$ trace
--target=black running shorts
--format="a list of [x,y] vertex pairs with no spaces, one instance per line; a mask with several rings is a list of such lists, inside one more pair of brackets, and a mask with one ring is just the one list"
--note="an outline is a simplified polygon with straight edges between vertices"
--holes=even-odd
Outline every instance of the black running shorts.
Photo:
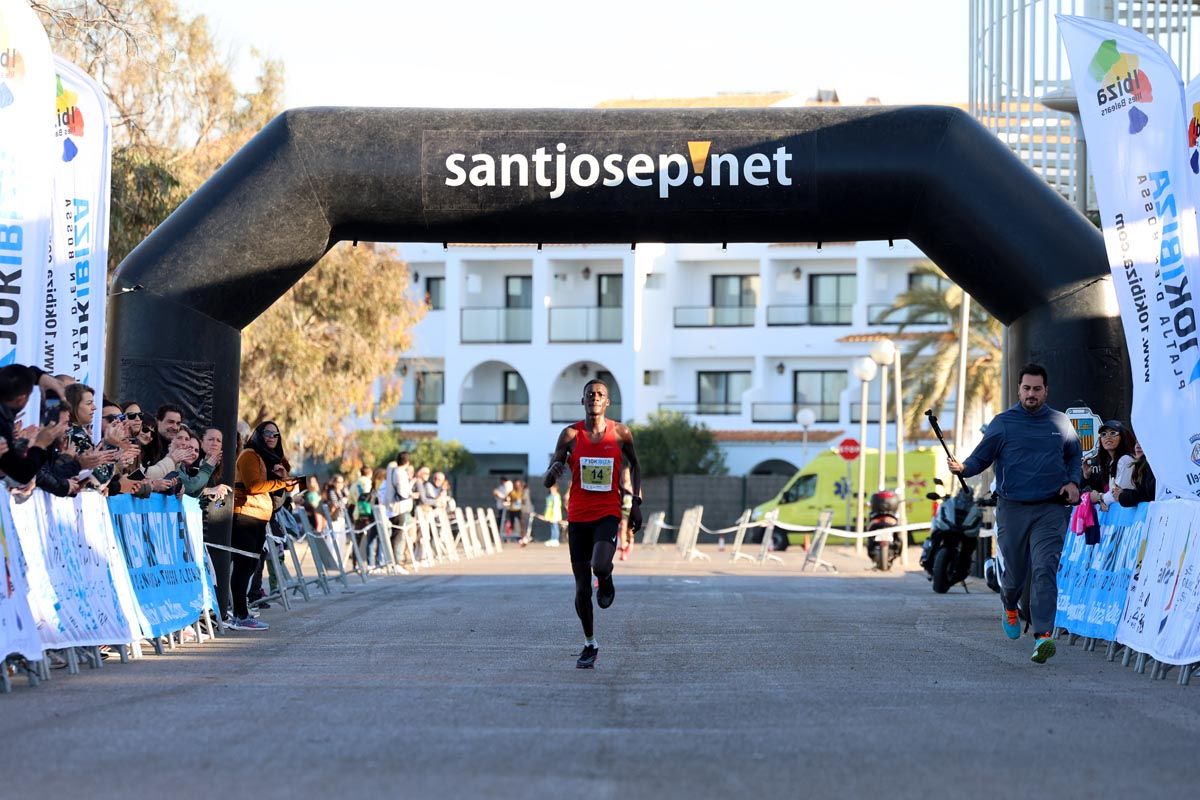
[[569,522],[568,526],[570,558],[572,563],[581,562],[592,562],[594,545],[601,542],[610,543],[615,549],[619,530],[619,518],[614,516],[606,516],[594,521],[580,522]]

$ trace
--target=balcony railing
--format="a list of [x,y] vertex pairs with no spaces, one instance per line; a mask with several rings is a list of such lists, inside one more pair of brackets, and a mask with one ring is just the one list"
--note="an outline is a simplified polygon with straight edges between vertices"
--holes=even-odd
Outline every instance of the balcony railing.
[[702,327],[752,327],[755,323],[755,306],[712,307],[704,306],[679,306],[674,308],[674,325],[681,328]]
[[[583,408],[579,400],[568,403],[551,403],[551,422],[558,423],[578,422],[584,418]],[[609,407],[606,413],[607,418],[619,421],[621,417],[621,405],[613,402]]]
[[517,423],[524,424],[529,422],[529,406],[514,404],[466,402],[460,404],[460,421],[464,424],[499,423]]
[[532,339],[532,310],[528,308],[513,308],[478,307],[461,309],[461,343],[529,343]]
[[393,423],[438,423],[438,409],[441,404],[421,403],[401,403],[388,410],[385,415],[386,420]]
[[911,308],[900,309],[889,315],[885,316],[894,306],[887,304],[870,304],[868,308],[868,324],[873,325],[926,324],[949,324],[949,315],[939,313],[915,314]]
[[767,307],[767,326],[835,325],[848,325],[852,323],[853,305],[772,305]]
[[623,309],[618,307],[551,307],[549,311],[549,342],[620,342],[622,338]]
[[698,403],[664,402],[659,404],[659,409],[673,411],[688,415],[738,415],[742,413],[742,403]]
[[756,423],[796,423],[796,415],[802,409],[807,408],[812,410],[816,415],[815,422],[838,422],[839,414],[839,403],[833,403],[815,404],[811,403],[752,403],[751,420]]

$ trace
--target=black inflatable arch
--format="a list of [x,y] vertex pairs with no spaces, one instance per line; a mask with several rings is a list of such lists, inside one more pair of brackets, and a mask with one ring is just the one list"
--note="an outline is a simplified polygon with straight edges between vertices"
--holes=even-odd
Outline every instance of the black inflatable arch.
[[[1052,402],[1062,407],[1084,398],[1104,417],[1128,415],[1128,366],[1101,236],[1097,230],[966,113],[943,106],[742,110],[486,110],[301,109],[283,113],[269,124],[123,261],[114,279],[109,307],[108,392],[153,404],[180,397],[228,431],[236,417],[241,330],[296,282],[333,244],[341,240],[477,242],[686,242],[911,240],[1009,329],[1008,365],[1037,359],[1050,369]],[[211,386],[211,406],[199,396]]]

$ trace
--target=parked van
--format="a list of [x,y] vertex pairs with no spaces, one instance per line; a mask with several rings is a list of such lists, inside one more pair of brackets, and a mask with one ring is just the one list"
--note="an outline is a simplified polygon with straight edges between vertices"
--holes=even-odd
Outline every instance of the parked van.
[[[819,454],[794,475],[774,498],[754,508],[752,519],[757,521],[773,509],[779,509],[779,521],[787,524],[814,526],[821,510],[832,509],[834,527],[853,530],[857,522],[856,502],[860,461],[847,462],[833,449]],[[929,522],[933,515],[934,503],[926,498],[926,493],[935,490],[935,477],[947,482],[949,477],[943,452],[927,448],[905,451],[906,488],[905,493],[908,522]],[[866,458],[866,482],[864,501],[878,488],[878,450],[864,450],[859,458]],[[897,489],[895,452],[887,452],[885,459],[885,488]],[[789,532],[789,543],[799,543],[801,534]]]

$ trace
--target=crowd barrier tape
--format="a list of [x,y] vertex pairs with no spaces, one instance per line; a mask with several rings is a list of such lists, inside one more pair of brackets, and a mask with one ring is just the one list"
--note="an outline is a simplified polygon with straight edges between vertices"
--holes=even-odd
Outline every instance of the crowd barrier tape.
[[1123,663],[1128,666],[1131,654],[1138,654],[1138,672],[1144,671],[1147,658],[1155,660],[1154,677],[1165,677],[1168,667],[1182,667],[1179,683],[1187,683],[1191,673],[1200,660],[1200,540],[1200,503],[1183,499],[1146,503],[1134,509],[1110,508],[1108,512],[1097,511],[1101,535],[1100,544],[1086,545],[1083,537],[1068,533],[1060,560],[1056,626],[1076,636],[1088,637],[1088,650],[1096,640],[1110,640],[1109,661],[1114,659],[1118,645],[1127,648]]

